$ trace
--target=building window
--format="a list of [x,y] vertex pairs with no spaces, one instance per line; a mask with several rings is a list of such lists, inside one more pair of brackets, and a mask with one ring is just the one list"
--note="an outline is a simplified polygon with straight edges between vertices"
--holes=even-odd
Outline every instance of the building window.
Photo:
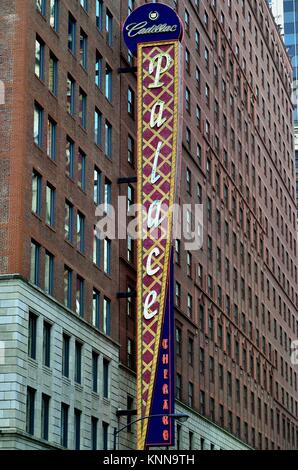
[[32,210],[36,215],[41,216],[41,211],[42,207],[41,203],[42,195],[42,178],[40,174],[34,171],[33,170],[32,177]]
[[188,406],[193,407],[193,398],[194,388],[193,383],[189,382],[188,391]]
[[112,199],[112,184],[108,178],[105,178],[104,197],[104,201],[105,211],[106,213],[110,213],[110,207]]
[[193,317],[192,316],[193,304],[192,297],[189,293],[187,296],[187,313],[189,318]]
[[188,341],[188,364],[191,366],[193,366],[194,344],[193,338],[189,338]]
[[135,7],[135,0],[128,0],[128,15],[130,15],[133,11]]
[[65,203],[65,239],[71,243],[73,242],[73,237],[74,217],[74,210],[72,204],[67,201]]
[[111,330],[111,301],[105,297],[104,299],[103,308],[103,331],[105,335],[110,336]]
[[186,87],[185,95],[186,109],[186,110],[189,114],[191,109],[190,102],[190,91],[188,87]]
[[68,446],[68,416],[69,406],[63,403],[61,403],[61,440],[60,442],[63,447],[67,448]]
[[209,377],[210,383],[214,383],[214,359],[213,357],[209,357]]
[[57,32],[58,31],[59,23],[59,0],[50,0],[50,25],[53,29],[53,30]]
[[98,88],[102,89],[102,85],[103,75],[102,71],[103,61],[101,54],[96,50],[96,54],[95,71],[95,83]]
[[102,433],[103,441],[102,446],[103,450],[108,450],[109,442],[108,436],[109,434],[109,424],[105,422],[103,422],[102,425]]
[[191,132],[189,128],[187,126],[186,129],[186,142],[189,149],[191,146]]
[[79,148],[78,157],[78,184],[79,188],[83,191],[85,191],[86,187],[86,154],[80,149]]
[[35,396],[36,392],[33,388],[27,387],[27,392],[26,413],[26,432],[31,435],[34,435],[35,421]]
[[181,400],[182,392],[182,378],[180,374],[176,374],[176,399]]
[[213,316],[209,314],[208,321],[208,333],[210,340],[214,341],[214,320]]
[[103,397],[107,399],[109,398],[109,365],[110,365],[108,360],[104,358],[103,361]]
[[220,405],[219,408],[219,422],[221,427],[224,427],[224,409],[223,405]]
[[96,0],[96,25],[100,32],[103,28],[103,0]]
[[45,257],[45,292],[50,295],[52,296],[54,291],[54,256],[46,250]]
[[46,0],[35,0],[36,8],[36,10],[44,16],[45,16],[46,12]]
[[197,66],[196,68],[196,85],[198,90],[200,91],[201,85],[201,75],[200,70]]
[[47,153],[48,157],[52,159],[54,161],[56,160],[57,144],[57,125],[55,121],[50,117],[48,117],[47,139]]
[[105,154],[110,160],[112,157],[112,126],[106,119],[105,126]]
[[182,332],[180,328],[176,327],[176,355],[180,357],[181,357],[182,353]]
[[181,286],[177,281],[175,287],[175,292],[176,306],[180,308],[181,300]]
[[74,142],[68,137],[67,136],[66,145],[66,175],[70,177],[70,178],[74,178]]
[[113,17],[110,11],[107,8],[106,13],[106,39],[107,43],[111,48],[113,41]]
[[85,217],[82,213],[78,211],[77,216],[77,249],[82,253],[84,253],[85,249]]
[[67,110],[69,114],[74,115],[75,113],[75,80],[69,75],[68,74],[67,81]]
[[200,348],[199,365],[199,370],[201,375],[204,375],[205,373],[205,354],[204,349]]
[[135,147],[135,143],[133,138],[129,135],[128,138],[128,161],[130,165],[134,165]]
[[55,200],[56,192],[54,188],[48,183],[46,187],[46,222],[49,226],[54,227],[55,225]]
[[32,359],[36,360],[36,350],[37,330],[37,316],[31,312],[29,312],[28,331],[28,356]]
[[43,108],[37,103],[35,103],[34,110],[34,133],[33,135],[34,139],[34,143],[41,148],[42,148],[43,142]]
[[85,69],[87,69],[88,61],[88,37],[86,33],[81,28],[80,33],[80,62],[81,66]]
[[110,240],[106,238],[104,241],[104,272],[109,275],[111,274],[111,240]]
[[205,46],[204,58],[205,56],[205,65],[207,70],[209,70],[209,51]]
[[177,239],[175,241],[175,260],[176,264],[180,265],[181,257],[181,241]]
[[70,337],[66,334],[64,332],[63,336],[62,345],[62,374],[63,376],[68,378],[69,376],[69,370],[70,350]]
[[127,365],[130,369],[134,369],[135,368],[134,359],[134,344],[133,340],[129,339],[127,341]]
[[87,125],[87,96],[85,92],[80,88],[79,93],[79,122],[83,129],[86,129]]
[[205,393],[202,391],[200,391],[200,409],[199,407],[200,414],[204,416],[205,414]]
[[[213,398],[210,398],[209,405],[209,415],[211,420],[214,421],[215,421],[215,402]],[[211,450],[214,450],[214,446],[215,445],[211,444]]]
[[71,309],[72,307],[72,278],[73,274],[72,270],[65,266],[64,271],[64,304],[67,308]]
[[98,364],[99,356],[94,350],[92,353],[92,390],[94,393],[98,393]]
[[76,341],[75,344],[75,372],[74,379],[76,383],[81,384],[82,380],[82,345],[80,342]]
[[107,64],[106,64],[105,83],[105,95],[108,100],[109,101],[111,102],[112,101],[113,77],[113,73],[111,67]]
[[51,344],[51,324],[44,322],[43,329],[43,363],[46,367],[50,367]]
[[101,203],[101,171],[99,170],[95,167],[94,172],[94,202],[97,206],[98,205]]
[[48,441],[49,437],[49,415],[50,401],[50,397],[42,392],[41,418],[41,438],[47,441]]
[[84,279],[79,276],[77,276],[76,293],[76,312],[79,316],[83,318],[84,317],[85,309],[84,301],[85,295],[85,284]]
[[133,118],[134,118],[135,112],[135,94],[131,87],[128,87],[128,114]]
[[220,363],[219,366],[219,371],[218,369],[219,377],[219,386],[222,391],[224,387],[224,376],[223,367]]
[[86,10],[84,11],[88,11],[88,0],[80,0],[80,5]]
[[74,17],[69,13],[68,24],[68,48],[75,56],[76,50],[76,21]]
[[128,184],[127,192],[128,212],[129,213],[133,204],[134,204],[134,189],[131,184]]
[[80,450],[80,445],[81,427],[81,411],[77,409],[74,409],[74,426],[75,444],[75,450]]
[[96,290],[94,288],[93,292],[93,296],[92,313],[92,325],[99,329],[100,327],[100,293]]
[[94,120],[94,139],[95,143],[99,146],[101,146],[102,142],[102,115],[98,109],[95,109]]
[[134,242],[132,237],[128,235],[127,242],[127,260],[131,263],[135,262],[134,261]]
[[40,249],[41,249],[40,245],[36,242],[32,240],[31,241],[31,256],[30,275],[30,279],[32,283],[38,286],[39,286],[40,282]]
[[35,74],[40,80],[44,80],[44,42],[38,37],[36,37],[35,48]]
[[133,317],[134,311],[134,307],[133,292],[133,288],[130,286],[128,286],[127,289],[127,295],[128,293],[127,302],[127,316],[131,318]]
[[97,229],[98,228],[94,227],[93,246],[93,263],[98,267],[100,267],[101,259],[101,241],[98,235]]
[[184,20],[185,26],[185,30],[189,35],[190,23],[190,18],[189,14],[187,10],[185,10]]
[[91,440],[92,450],[97,450],[98,432],[98,419],[94,417],[91,417]]
[[228,428],[229,432],[233,433],[233,416],[231,411],[229,411],[228,414]]
[[49,89],[52,94],[56,96],[57,95],[58,75],[58,61],[56,57],[55,57],[53,53],[50,53],[49,64]]

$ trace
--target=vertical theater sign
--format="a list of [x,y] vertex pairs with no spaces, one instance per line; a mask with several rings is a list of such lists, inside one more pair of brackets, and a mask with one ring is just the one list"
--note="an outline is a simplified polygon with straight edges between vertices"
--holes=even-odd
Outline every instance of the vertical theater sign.
[[124,36],[127,46],[137,58],[138,82],[138,203],[142,209],[139,213],[139,230],[143,231],[138,241],[137,293],[137,345],[137,369],[138,449],[153,447],[174,445],[174,321],[173,298],[173,254],[172,245],[173,215],[170,209],[174,205],[179,157],[179,115],[181,72],[180,68],[182,27],[181,21],[173,9],[163,4],[152,3],[144,5],[134,11],[127,19],[124,25]]

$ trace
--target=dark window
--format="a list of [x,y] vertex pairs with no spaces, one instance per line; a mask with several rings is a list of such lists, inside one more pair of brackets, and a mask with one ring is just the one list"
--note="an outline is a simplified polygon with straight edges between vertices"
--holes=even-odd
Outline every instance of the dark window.
[[80,446],[81,428],[81,411],[77,409],[75,409],[74,412],[75,436],[75,450],[80,450]]
[[107,359],[103,359],[103,394],[104,398],[109,398],[109,362]]
[[51,344],[51,326],[48,322],[44,322],[43,335],[43,363],[45,366],[50,367]]
[[98,419],[94,417],[91,417],[91,440],[92,450],[97,450],[98,432]]
[[83,68],[87,69],[88,57],[88,37],[86,33],[81,29],[80,32],[80,64],[81,64]]
[[61,403],[61,445],[66,448],[68,447],[68,416],[69,406],[63,403]]
[[59,21],[59,0],[50,0],[50,25],[53,29],[53,30],[57,32],[58,31]]
[[81,384],[81,379],[82,379],[81,375],[82,351],[82,344],[77,341],[76,340],[75,347],[75,382],[78,382],[76,383]]
[[28,356],[33,359],[36,359],[36,349],[37,329],[37,316],[35,315],[31,312],[29,312],[28,336]]
[[41,420],[41,436],[44,440],[48,441],[49,437],[49,416],[50,398],[47,394],[42,394],[42,399]]
[[53,295],[54,289],[54,275],[55,263],[55,259],[53,255],[47,251],[46,250],[45,259],[45,276],[44,289],[47,294],[52,295]]
[[38,286],[39,286],[40,282],[40,252],[41,248],[39,244],[36,242],[32,240],[31,243],[31,256],[30,275],[30,279],[32,283]]
[[68,377],[69,377],[69,364],[70,354],[69,356],[70,348],[70,338],[68,335],[64,334],[63,335],[62,354],[62,372],[63,376]]
[[107,8],[106,13],[106,39],[109,46],[111,47],[113,42],[113,17],[110,11]]
[[70,51],[74,54],[76,53],[76,21],[73,16],[69,13],[68,26],[68,47]]
[[93,350],[92,355],[92,390],[94,393],[98,393],[98,363],[99,355],[95,352]]
[[27,394],[26,415],[26,432],[29,434],[34,435],[35,409],[35,395],[36,391],[33,389],[29,387],[27,387]]
[[103,27],[103,0],[96,0],[96,25],[99,30],[102,31]]

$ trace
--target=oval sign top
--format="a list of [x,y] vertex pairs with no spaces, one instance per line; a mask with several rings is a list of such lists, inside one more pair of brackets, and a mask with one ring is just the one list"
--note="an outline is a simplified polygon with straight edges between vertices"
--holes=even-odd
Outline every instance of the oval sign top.
[[124,40],[129,50],[136,56],[138,43],[153,42],[168,40],[177,40],[181,38],[183,30],[181,20],[175,11],[170,7],[161,3],[149,3],[141,6],[132,12],[126,20],[123,29]]

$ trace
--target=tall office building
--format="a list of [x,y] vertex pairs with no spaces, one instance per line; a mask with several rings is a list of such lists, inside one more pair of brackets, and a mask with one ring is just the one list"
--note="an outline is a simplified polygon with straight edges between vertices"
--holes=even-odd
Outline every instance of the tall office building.
[[[112,447],[114,429],[130,420],[116,410],[135,410],[136,369],[135,306],[136,255],[133,240],[100,240],[95,236],[96,206],[100,203],[117,205],[118,195],[127,196],[129,205],[134,201],[136,166],[136,72],[119,73],[135,65],[122,40],[121,26],[130,10],[146,2],[129,0],[2,0],[0,16],[1,42],[0,78],[5,84],[5,103],[0,106],[0,339],[1,343],[0,384],[0,447],[7,449],[61,448],[104,449]],[[291,94],[291,64],[266,1],[171,0],[164,2],[177,9],[185,26],[183,142],[180,202],[204,204],[204,249],[186,253],[183,241],[175,243],[176,411],[189,414],[188,422],[176,424],[176,447],[182,449],[298,448],[297,370],[290,360],[290,345],[298,336],[297,251]],[[135,424],[118,435],[120,448],[135,448]]]
[[298,204],[298,28],[298,3],[294,0],[269,0],[269,4],[272,8],[272,12],[278,25],[280,26],[286,47],[292,61],[293,71],[293,95],[294,115],[295,137],[295,149],[296,171],[296,188],[297,206]]

